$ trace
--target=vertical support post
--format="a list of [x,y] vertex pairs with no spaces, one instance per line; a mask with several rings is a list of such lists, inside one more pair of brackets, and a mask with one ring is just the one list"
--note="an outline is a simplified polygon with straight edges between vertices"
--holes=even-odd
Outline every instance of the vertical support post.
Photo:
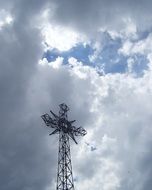
[[58,163],[57,181],[57,190],[74,190],[74,186],[72,170],[72,165],[71,161],[70,148],[69,139],[68,135],[62,132],[59,135],[59,146]]
[[[70,147],[69,138],[68,134],[61,130],[59,133],[59,146],[58,161],[58,165],[57,182],[57,190],[74,190],[74,184],[73,180],[72,167],[70,151]],[[60,119],[60,123],[59,121],[60,128],[67,128],[67,123],[64,121],[67,121],[67,111],[70,109],[61,104],[60,107],[59,115]]]
[[67,105],[63,103],[64,104],[60,104],[59,116],[54,113],[50,110],[51,114],[52,114],[53,118],[48,115],[47,113],[42,115],[41,117],[47,126],[54,129],[54,131],[48,135],[59,134],[59,145],[58,162],[57,181],[57,185],[56,189],[59,190],[74,190],[74,184],[72,170],[71,156],[70,151],[70,147],[69,138],[70,138],[77,144],[76,139],[75,141],[75,136],[82,136],[86,135],[86,130],[81,127],[76,128],[76,127],[71,124],[75,122],[75,120],[71,121],[68,120],[67,111],[68,113],[69,109]]

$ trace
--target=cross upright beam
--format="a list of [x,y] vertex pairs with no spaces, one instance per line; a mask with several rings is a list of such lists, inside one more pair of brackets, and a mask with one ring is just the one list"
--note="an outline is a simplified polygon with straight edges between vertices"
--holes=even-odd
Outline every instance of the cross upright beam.
[[54,131],[49,135],[55,134],[59,134],[59,142],[58,161],[58,166],[57,179],[57,183],[56,190],[74,190],[74,184],[72,171],[72,167],[70,149],[70,145],[69,138],[71,138],[77,145],[77,142],[75,138],[75,136],[82,136],[86,135],[86,130],[81,127],[76,128],[76,127],[72,125],[75,121],[76,120],[70,121],[69,122],[67,113],[69,111],[69,107],[65,104],[64,103],[59,105],[60,109],[59,112],[59,116],[54,113],[51,111],[50,111],[53,117],[52,117],[47,114],[45,114],[41,116],[47,126],[54,129]]

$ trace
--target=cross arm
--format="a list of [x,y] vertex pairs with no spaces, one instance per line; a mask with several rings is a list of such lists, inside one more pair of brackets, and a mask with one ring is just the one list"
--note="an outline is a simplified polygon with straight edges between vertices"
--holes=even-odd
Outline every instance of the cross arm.
[[75,136],[85,136],[87,133],[85,129],[81,127],[76,128],[75,126],[74,128],[74,132]]
[[53,128],[57,127],[56,126],[56,123],[54,121],[48,114],[45,114],[41,116],[41,117],[47,126],[49,126]]

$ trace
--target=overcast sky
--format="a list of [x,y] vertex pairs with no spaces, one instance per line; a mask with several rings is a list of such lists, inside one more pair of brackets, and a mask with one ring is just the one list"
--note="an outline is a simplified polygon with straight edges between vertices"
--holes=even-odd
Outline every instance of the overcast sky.
[[46,127],[40,117],[43,113],[48,113],[50,109],[58,114],[60,103],[66,103],[70,108],[69,119],[76,119],[76,126],[83,126],[87,131],[87,136],[78,139],[78,145],[71,141],[71,147],[73,171],[76,190],[151,190],[152,186],[152,62],[152,2],[148,0],[114,0],[42,0],[0,0],[0,190],[54,190],[56,186],[58,143],[58,135],[48,136],[51,130]]

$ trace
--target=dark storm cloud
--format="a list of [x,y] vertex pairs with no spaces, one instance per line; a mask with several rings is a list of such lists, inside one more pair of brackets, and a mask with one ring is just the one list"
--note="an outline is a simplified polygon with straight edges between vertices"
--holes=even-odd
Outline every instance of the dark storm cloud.
[[[38,86],[38,96],[42,90],[48,94],[48,99],[45,100],[45,95],[38,97],[34,103],[30,101],[31,97],[34,95],[33,86],[27,94],[33,76],[37,71],[37,64],[43,53],[40,33],[31,23],[35,13],[38,14],[40,10],[37,4],[35,7],[35,12],[32,11],[31,5],[35,5],[16,1],[13,8],[11,9],[13,18],[14,20],[12,24],[4,26],[0,32],[0,44],[3,44],[0,48],[0,87],[1,91],[0,96],[0,119],[1,123],[0,132],[0,166],[1,170],[0,175],[0,189],[7,190],[12,189],[17,190],[21,189],[25,190],[32,189],[45,189],[52,186],[52,190],[56,185],[51,181],[55,179],[56,173],[57,145],[53,147],[53,144],[57,144],[58,140],[54,138],[54,143],[50,143],[50,138],[47,136],[48,132],[42,128],[44,124],[41,120],[40,115],[47,111],[52,107],[58,111],[57,105],[63,101],[63,100],[68,102],[70,91],[68,85],[71,86],[70,80],[66,72],[57,73],[54,76],[54,72],[50,73],[52,77],[47,80],[51,80],[48,84],[44,79],[41,90]],[[47,87],[45,90],[44,88],[46,82]],[[37,81],[34,85],[39,85]],[[42,76],[46,76],[44,72]],[[60,82],[63,81],[64,85]]]
[[[46,151],[42,144],[47,144],[45,136],[41,135],[44,131],[41,131],[39,115],[33,116],[31,120],[28,118],[26,108],[26,92],[29,81],[34,72],[37,63],[42,54],[41,39],[38,31],[29,25],[28,22],[24,22],[23,16],[27,10],[24,6],[20,7],[15,4],[18,1],[15,1],[10,3],[9,9],[14,9],[12,15],[14,20],[12,24],[4,26],[0,32],[0,45],[1,43],[0,52],[0,120],[1,124],[0,131],[0,166],[1,170],[0,175],[0,189],[6,190],[11,189],[17,190],[20,189],[44,189],[52,180],[50,177],[53,170],[49,170],[49,167],[46,163],[49,156],[51,161],[51,157],[50,153]],[[2,3],[3,8],[6,8],[6,4]],[[32,19],[32,15],[30,14],[28,18],[28,19]],[[41,164],[43,161],[43,167]]]
[[118,1],[104,0],[94,0],[96,1],[88,0],[83,0],[85,1],[77,0],[79,1],[74,0],[70,1],[68,0],[64,0],[62,1],[53,1],[55,2],[57,6],[54,18],[58,22],[64,25],[66,25],[70,27],[73,27],[85,33],[90,34],[96,33],[100,28],[114,29],[114,30],[118,31],[125,27],[124,24],[124,20],[131,18],[132,21],[136,24],[138,29],[141,30],[147,29],[151,28],[151,19],[152,21],[151,10],[152,4],[150,0],[142,1],[144,0],[136,1],[127,0],[129,1],[124,1],[116,0]]

